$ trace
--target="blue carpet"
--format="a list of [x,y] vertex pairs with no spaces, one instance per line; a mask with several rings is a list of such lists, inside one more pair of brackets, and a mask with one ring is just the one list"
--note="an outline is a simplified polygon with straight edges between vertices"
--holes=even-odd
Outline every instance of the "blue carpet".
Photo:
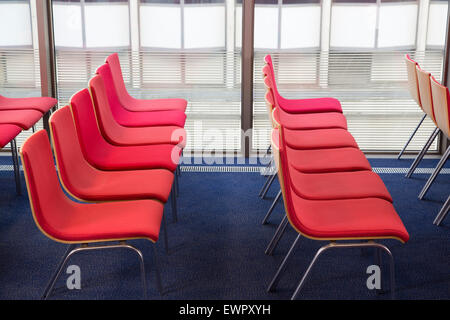
[[[261,200],[256,196],[265,179],[257,173],[206,173],[184,172],[180,178],[179,221],[168,225],[170,254],[165,253],[162,241],[156,243],[165,295],[160,297],[156,291],[152,256],[151,243],[144,240],[131,242],[144,253],[150,299],[288,299],[292,293],[316,250],[325,243],[302,238],[275,292],[269,294],[264,291],[297,233],[289,229],[273,256],[265,256],[264,250],[282,216],[282,206],[278,206],[267,226],[262,226],[260,222],[278,190],[278,184],[272,187],[266,200]],[[411,236],[411,240],[405,245],[393,240],[383,241],[395,256],[397,293],[397,299],[450,299],[450,217],[439,227],[433,226],[432,221],[450,192],[450,175],[440,175],[424,201],[417,200],[417,195],[427,179],[428,175],[415,175],[410,179],[405,179],[402,174],[381,174],[393,197],[395,206]],[[38,299],[48,280],[66,249],[66,245],[57,243],[44,237],[34,224],[23,184],[23,196],[16,196],[12,171],[0,171],[0,299]],[[67,290],[65,283],[68,275],[63,272],[50,299],[140,299],[141,293],[138,260],[134,253],[121,249],[84,253],[74,256],[69,263],[81,266],[81,290]],[[378,295],[366,288],[366,268],[375,262],[372,250],[348,249],[331,251],[323,255],[313,270],[300,295],[299,299],[386,299],[390,295]],[[371,159],[373,167],[408,167],[413,160]],[[426,160],[421,167],[433,167],[438,160]],[[170,205],[166,209],[170,221]]]

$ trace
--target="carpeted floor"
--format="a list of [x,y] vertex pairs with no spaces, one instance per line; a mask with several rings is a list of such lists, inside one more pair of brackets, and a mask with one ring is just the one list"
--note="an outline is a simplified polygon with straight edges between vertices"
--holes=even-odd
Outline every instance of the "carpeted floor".
[[[268,294],[265,289],[296,235],[290,228],[281,241],[273,256],[264,255],[264,250],[282,216],[282,206],[278,206],[268,224],[263,227],[260,222],[279,189],[275,183],[265,200],[258,199],[257,194],[264,181],[263,176],[253,172],[184,172],[180,178],[179,221],[168,225],[170,254],[165,253],[162,241],[156,244],[165,293],[162,297],[156,292],[151,245],[147,240],[131,242],[143,251],[146,262],[149,298],[154,299],[288,299],[292,293],[315,252],[324,242],[302,239],[275,292]],[[407,180],[403,174],[380,174],[394,198],[396,208],[411,236],[411,240],[405,245],[393,240],[383,241],[395,256],[397,299],[450,299],[450,217],[439,227],[433,226],[432,221],[450,192],[450,174],[441,174],[424,201],[419,201],[417,196],[429,175],[418,174]],[[12,171],[0,171],[0,299],[38,299],[67,246],[54,242],[40,233],[33,221],[24,184],[22,196],[16,196]],[[141,288],[138,260],[134,253],[122,249],[84,253],[75,256],[68,262],[81,267],[81,290],[67,290],[65,282],[68,275],[63,272],[50,299],[141,299]],[[375,262],[372,250],[348,249],[329,251],[319,260],[299,297],[301,299],[386,299],[389,295],[379,295],[366,288],[366,268]],[[372,167],[409,167],[412,160],[371,159]],[[420,167],[434,167],[437,161],[427,159]],[[169,223],[171,220],[170,206],[166,207]]]

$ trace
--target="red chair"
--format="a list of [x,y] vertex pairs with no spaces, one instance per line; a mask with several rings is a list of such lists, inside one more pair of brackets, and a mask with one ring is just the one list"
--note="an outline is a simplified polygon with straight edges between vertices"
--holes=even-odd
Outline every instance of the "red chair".
[[90,94],[88,89],[83,89],[74,95],[71,99],[71,107],[74,118],[79,140],[83,153],[84,157],[90,164],[99,169],[108,171],[123,170],[150,169],[166,169],[171,171],[175,171],[179,162],[181,150],[178,146],[168,144],[137,146],[116,146],[109,143],[102,136],[98,126]]
[[184,127],[186,116],[185,111],[177,110],[145,111],[136,112],[127,110],[119,101],[112,77],[111,71],[108,64],[104,64],[97,69],[97,74],[101,76],[107,93],[110,107],[115,119],[120,125],[130,127],[164,126],[173,126]]
[[114,53],[107,57],[106,62],[110,67],[115,89],[116,89],[118,98],[122,106],[129,111],[151,111],[174,110],[185,112],[187,105],[187,101],[184,99],[137,99],[129,95],[124,83],[119,57],[117,53]]
[[[378,249],[378,257],[380,258],[380,250],[384,250],[390,257],[390,274],[391,294],[394,298],[395,285],[394,278],[394,261],[390,250],[385,246],[374,241],[374,239],[395,239],[404,243],[408,241],[409,236],[401,220],[397,214],[391,202],[378,198],[343,199],[335,200],[311,200],[305,199],[297,192],[302,186],[297,183],[297,187],[293,186],[295,177],[289,164],[291,160],[287,147],[283,139],[283,128],[275,129],[272,136],[272,145],[275,160],[278,166],[278,177],[280,181],[286,212],[287,219],[293,228],[297,231],[298,235],[271,282],[267,291],[273,290],[278,282],[281,274],[284,269],[289,258],[302,235],[310,239],[330,241],[330,243],[321,247],[317,252],[291,298],[295,300],[316,261],[323,252],[333,248],[372,247]],[[341,240],[351,240],[359,242],[337,243]]]
[[42,113],[39,111],[31,109],[23,109],[21,110],[0,110],[0,124],[13,124],[19,126],[25,130],[32,128],[42,117]]
[[[277,102],[274,98],[270,77],[266,74],[264,77],[264,82],[267,89],[265,97],[269,120],[274,128],[276,126],[275,122],[283,122],[286,127],[290,129],[297,130],[336,129],[338,128],[347,130],[347,122],[345,116],[339,112],[329,112],[293,114],[285,112],[279,107],[277,107]],[[259,194],[260,198],[264,198],[275,178],[275,174],[268,176]],[[269,216],[274,207],[273,204],[265,217]],[[279,193],[274,203],[275,204],[281,195],[281,193]],[[267,153],[269,152],[270,146],[268,147]],[[270,168],[272,161],[268,165]],[[265,218],[262,223],[265,224]]]
[[[322,128],[320,129],[307,130],[305,129],[300,130],[298,129],[285,129],[285,135],[286,143],[291,147],[295,149],[320,149],[333,148],[346,147],[359,148],[354,138],[346,129],[340,128]],[[281,121],[279,117],[279,112],[276,111],[280,108],[275,108],[273,111],[272,118],[273,124],[277,127],[280,125]]]
[[273,65],[272,60],[270,55],[266,55],[265,58],[266,65],[268,68],[263,68],[263,73],[268,76],[271,80],[272,85],[271,89],[273,90],[275,99],[280,107],[285,111],[289,113],[308,113],[331,112],[342,112],[342,108],[339,100],[332,98],[324,98],[302,99],[287,99],[281,96],[278,91],[277,86],[275,79],[275,74]]
[[56,106],[57,100],[53,98],[49,97],[37,97],[15,98],[11,98],[5,97],[0,95],[0,110],[26,110],[30,109],[39,111],[43,114],[47,113],[52,107]]
[[342,113],[336,112],[316,113],[294,114],[288,113],[280,108],[276,108],[276,103],[273,98],[273,94],[270,89],[266,94],[266,101],[271,104],[272,108],[272,112],[276,115],[280,122],[285,124],[286,128],[296,130],[311,130],[329,128],[338,128],[347,129],[347,121],[345,117]]
[[[140,261],[142,283],[145,297],[147,293],[145,277],[144,260],[141,252],[136,248],[125,242],[130,239],[147,239],[155,243],[158,239],[163,212],[163,205],[160,201],[148,200],[111,202],[87,204],[78,203],[67,198],[60,186],[55,169],[51,148],[46,131],[42,130],[33,135],[26,141],[21,149],[21,154],[32,214],[37,226],[47,237],[58,242],[71,244],[43,294],[44,299],[49,296],[57,279],[70,257],[77,252],[102,249],[123,248],[132,250],[138,254]],[[161,293],[160,273],[156,271],[158,289]],[[97,242],[108,242],[108,244],[92,244]],[[78,244],[79,248],[73,248]]]
[[[62,185],[69,194],[78,199],[85,201],[103,201],[126,200],[155,199],[164,203],[167,202],[174,180],[174,173],[164,169],[142,170],[112,171],[105,171],[99,170],[89,164],[84,157],[79,142],[70,107],[66,106],[53,113],[49,121],[50,125],[52,142],[54,149],[57,166]],[[172,212],[176,221],[176,203],[172,192]]]
[[184,149],[186,138],[186,132],[182,127],[172,126],[131,127],[126,127],[119,124],[115,119],[112,113],[102,78],[98,75],[89,80],[89,87],[92,97],[99,125],[102,132],[103,136],[109,143],[117,145],[137,145],[160,144],[175,144]]
[[19,196],[21,193],[20,169],[19,163],[17,146],[16,139],[17,135],[23,130],[19,126],[11,124],[0,124],[0,149],[4,147],[6,144],[10,143],[13,163],[16,187],[16,192]]

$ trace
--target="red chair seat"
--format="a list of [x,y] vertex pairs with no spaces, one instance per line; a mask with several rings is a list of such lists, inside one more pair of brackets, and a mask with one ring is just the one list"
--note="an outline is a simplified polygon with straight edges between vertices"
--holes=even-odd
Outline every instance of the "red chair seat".
[[0,95],[0,110],[12,110],[33,109],[39,111],[42,113],[48,112],[51,108],[57,104],[57,100],[53,98],[49,97],[35,97],[15,98],[11,98],[5,97]]
[[74,95],[71,100],[72,111],[74,117],[80,144],[82,147],[84,157],[92,165],[103,170],[123,170],[146,169],[167,169],[171,171],[175,171],[180,159],[181,149],[177,146],[168,144],[136,146],[117,146],[109,144],[102,136],[98,127],[90,94],[87,89],[83,89]]
[[50,119],[50,123],[52,135],[52,139],[61,180],[68,192],[79,199],[95,201],[122,200],[156,199],[165,203],[168,199],[174,177],[173,173],[165,169],[142,170],[135,171],[131,170],[125,171],[105,171],[99,170],[91,166],[84,158],[82,152],[77,136],[76,130],[70,109],[71,108],[67,106],[55,112]]
[[107,203],[83,204],[72,201],[66,197],[61,188],[55,171],[51,147],[45,130],[41,130],[29,138],[22,147],[21,152],[32,210],[35,221],[39,227],[46,235],[55,240],[65,242],[75,242],[79,243],[97,241],[121,240],[139,238],[146,238],[154,242],[158,239],[163,210],[163,203],[151,200],[128,201]]
[[128,100],[123,104],[124,108],[128,109],[128,110],[137,112],[150,111],[154,111],[173,110],[185,112],[188,102],[184,99],[177,98],[165,99],[137,99],[133,98]]
[[164,126],[173,126],[184,127],[186,118],[184,111],[176,110],[147,111],[135,112],[125,109],[118,98],[112,77],[111,71],[108,64],[104,64],[97,69],[97,73],[102,78],[111,110],[115,119],[120,125],[128,127]]
[[392,198],[380,177],[375,173],[370,171],[341,172],[308,174],[302,173],[290,166],[289,172],[291,180],[292,187],[296,194],[305,199],[318,200],[344,199],[357,198],[365,198],[374,197],[383,199],[392,202]]
[[151,111],[172,110],[176,110],[184,112],[186,111],[187,103],[186,99],[137,99],[129,95],[124,83],[123,76],[118,55],[116,52],[107,57],[106,62],[110,67],[112,78],[116,92],[117,92],[118,99],[124,108],[130,111]]
[[393,206],[389,201],[377,198],[352,199],[338,200],[307,200],[300,197],[290,189],[290,219],[293,226],[306,236],[322,240],[329,239],[335,240],[356,239],[394,238],[404,242],[408,241],[409,235]]
[[338,112],[342,113],[342,109],[340,101],[334,98],[324,97],[326,98],[298,99],[287,99],[281,96],[278,90],[275,78],[274,70],[272,60],[270,54],[265,57],[266,66],[263,69],[263,73],[269,78],[267,84],[273,92],[275,96],[276,102],[276,106],[280,107],[289,113],[311,113],[334,112]]
[[173,126],[184,127],[186,119],[186,116],[184,112],[176,110],[165,110],[161,111],[141,112],[131,112],[126,110],[122,108],[121,109],[117,108],[112,110],[115,118],[118,123],[123,126],[130,127],[136,127],[159,126]]
[[140,145],[163,144],[174,144],[184,148],[186,141],[186,131],[181,127],[172,126],[132,127],[124,127],[117,123],[112,113],[102,78],[98,75],[89,80],[89,85],[93,99],[99,125],[105,139],[112,144],[119,145]]
[[342,113],[342,108],[339,100],[332,98],[325,98],[303,99],[285,99],[278,96],[278,105],[287,112],[296,114],[301,113],[311,113],[334,112],[338,112]]
[[371,166],[363,153],[359,149],[353,148],[318,149],[310,150],[297,150],[286,146],[286,151],[289,162],[295,169],[305,173],[316,173],[337,172],[348,171],[371,170]]
[[358,148],[358,145],[352,135],[346,129],[331,129],[309,130],[292,130],[286,129],[283,131],[285,143],[290,147],[296,149],[317,149],[334,148],[347,147]]
[[34,125],[42,118],[42,114],[40,111],[28,109],[27,110],[0,110],[0,124],[14,124],[26,130],[30,129]]
[[0,124],[0,148],[2,148],[18,135],[22,130],[20,127],[12,124]]
[[274,116],[277,116],[279,123],[283,125],[286,129],[309,130],[328,128],[338,128],[347,129],[347,121],[345,117],[342,113],[335,112],[325,113],[295,114],[290,114],[276,108],[274,111]]

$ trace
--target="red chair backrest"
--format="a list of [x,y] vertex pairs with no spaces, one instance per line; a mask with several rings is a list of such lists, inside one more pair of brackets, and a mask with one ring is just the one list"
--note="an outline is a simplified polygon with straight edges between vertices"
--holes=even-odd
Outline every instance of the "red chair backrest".
[[27,139],[21,149],[21,155],[31,208],[35,222],[41,231],[49,237],[58,241],[64,241],[64,235],[59,231],[69,224],[68,216],[75,203],[67,198],[60,186],[54,164],[50,143],[47,134],[45,130],[40,130]]
[[117,53],[113,53],[106,58],[106,62],[110,68],[111,72],[112,79],[115,89],[117,93],[117,96],[122,105],[126,105],[125,101],[131,98],[127,90],[124,82],[123,75],[121,68],[119,57]]
[[[123,127],[118,123],[114,117],[112,109],[115,108],[122,108],[118,104],[120,103],[117,98],[115,91],[111,88],[107,91],[105,84],[104,77],[100,75],[95,75],[89,82],[89,88],[92,97],[93,103],[99,126],[105,139],[114,145],[113,136],[117,134],[121,134]],[[109,68],[106,64],[105,66]]]
[[100,152],[105,153],[109,151],[111,146],[103,138],[99,129],[90,93],[88,89],[82,89],[71,97],[70,104],[75,124],[79,142],[80,143],[84,158],[90,163],[95,163],[94,155],[98,154]]
[[[109,108],[114,118],[113,120],[120,118],[120,114],[124,112],[124,108],[119,98],[117,89],[114,83],[112,73],[109,64],[104,64],[97,68],[96,73],[98,75],[101,77],[102,85],[102,100],[106,93],[107,100],[101,102],[109,104]],[[96,80],[94,81],[97,83],[100,81]]]
[[[92,179],[97,173],[97,169],[90,166],[84,157],[79,141],[77,137],[77,133],[70,106],[66,106],[53,113],[49,121],[50,125],[52,140],[59,173],[64,186],[68,189],[67,191],[80,199],[82,197],[74,191],[79,188],[83,188],[83,184],[88,185],[92,183]],[[77,189],[72,185],[75,183],[77,184]]]

